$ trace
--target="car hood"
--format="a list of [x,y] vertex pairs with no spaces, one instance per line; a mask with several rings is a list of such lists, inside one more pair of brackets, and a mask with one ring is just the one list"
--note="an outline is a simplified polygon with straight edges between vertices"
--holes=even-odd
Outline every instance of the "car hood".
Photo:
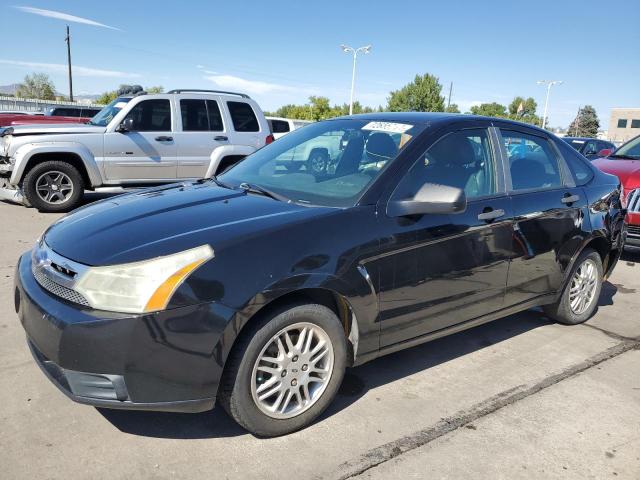
[[592,162],[594,166],[603,171],[617,176],[626,190],[640,186],[640,160],[631,160],[615,159],[601,158],[595,160]]
[[13,130],[12,136],[34,135],[51,134],[72,134],[95,133],[103,133],[106,129],[103,127],[79,123],[44,123],[42,124],[16,125],[11,127]]
[[88,265],[108,265],[133,262],[170,254],[208,243],[216,254],[228,244],[283,228],[334,209],[307,207],[278,201],[263,196],[220,187],[212,182],[190,182],[151,189],[110,198],[79,209],[55,223],[45,233],[45,242],[57,253],[72,260]]

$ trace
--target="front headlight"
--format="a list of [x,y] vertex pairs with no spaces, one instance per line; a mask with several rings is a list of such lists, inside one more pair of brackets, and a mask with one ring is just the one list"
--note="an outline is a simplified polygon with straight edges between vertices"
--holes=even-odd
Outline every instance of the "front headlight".
[[208,244],[174,254],[145,261],[119,265],[88,268],[77,281],[74,289],[86,298],[91,307],[102,310],[137,313],[153,312],[164,309],[178,286],[200,265],[214,256],[214,252]]

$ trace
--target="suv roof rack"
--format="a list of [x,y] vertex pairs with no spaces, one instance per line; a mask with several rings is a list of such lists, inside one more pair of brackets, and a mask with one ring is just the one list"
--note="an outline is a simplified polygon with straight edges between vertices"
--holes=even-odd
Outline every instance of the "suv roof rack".
[[250,97],[246,94],[228,91],[217,90],[195,89],[175,89],[167,92],[169,94],[177,94],[185,92],[200,93],[216,93],[221,94],[236,95],[245,98],[249,99]]

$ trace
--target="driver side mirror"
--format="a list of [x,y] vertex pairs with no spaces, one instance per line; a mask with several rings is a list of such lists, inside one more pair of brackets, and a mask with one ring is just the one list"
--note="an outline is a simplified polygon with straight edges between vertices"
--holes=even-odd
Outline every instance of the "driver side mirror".
[[123,133],[130,132],[134,131],[134,122],[132,118],[125,118],[121,124],[116,128],[116,132]]
[[455,187],[426,182],[412,198],[391,201],[388,205],[387,210],[388,215],[395,217],[430,214],[450,214],[463,213],[466,209],[467,203],[465,194],[463,190]]

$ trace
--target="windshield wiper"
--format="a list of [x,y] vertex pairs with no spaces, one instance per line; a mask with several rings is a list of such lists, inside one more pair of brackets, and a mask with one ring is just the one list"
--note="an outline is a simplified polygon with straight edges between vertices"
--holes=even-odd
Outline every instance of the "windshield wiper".
[[276,200],[284,202],[290,202],[289,198],[285,196],[267,189],[261,186],[254,184],[243,182],[238,186],[242,189],[248,192],[261,194]]

